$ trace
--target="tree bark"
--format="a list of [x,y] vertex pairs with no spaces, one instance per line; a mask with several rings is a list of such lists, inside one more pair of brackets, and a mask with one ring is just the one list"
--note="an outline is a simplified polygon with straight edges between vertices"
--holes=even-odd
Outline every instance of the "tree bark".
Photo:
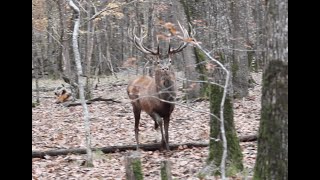
[[[186,79],[191,80],[204,80],[202,75],[200,74],[204,74],[201,70],[203,69],[197,64],[206,59],[201,59],[195,48],[189,47],[187,47],[182,53],[183,62],[184,66],[183,66]],[[178,11],[180,16],[179,21],[183,20],[183,21],[179,23],[186,24],[190,23],[191,24],[194,19],[201,18],[201,17],[200,13],[199,15],[194,14],[192,10],[196,6],[197,2],[185,0],[179,0],[179,4],[175,5],[178,7],[176,11]],[[200,96],[198,95],[204,96],[203,92],[204,90],[204,86],[201,87],[199,83],[193,83],[186,81],[183,85],[186,90],[187,90],[186,99],[192,99],[198,97]],[[179,12],[178,9],[182,9],[185,11],[183,12]],[[187,23],[182,23],[182,22],[186,22]],[[204,57],[206,56],[202,56],[200,57]]]
[[261,104],[261,116],[259,132],[258,147],[258,152],[254,172],[254,180],[262,180],[266,179],[275,180],[279,179],[284,180],[288,180],[288,0],[267,0],[267,10],[265,35],[267,35],[266,48],[266,58],[267,66],[263,74],[263,80]]
[[271,61],[263,76],[262,105],[258,144],[258,153],[255,166],[255,172],[254,176],[255,180],[266,179],[275,180],[279,179],[284,180],[288,180],[288,66],[281,61]]
[[[239,140],[237,136],[234,124],[233,113],[232,101],[230,97],[231,96],[227,96],[224,107],[224,117],[225,131],[227,143],[227,147],[226,170],[226,176],[230,176],[234,175],[243,170],[242,158],[243,158],[240,145]],[[223,153],[223,146],[221,138],[220,122],[217,118],[210,116],[210,140],[209,153],[208,164],[212,163],[217,167],[221,166],[220,165]],[[210,112],[216,115],[220,114],[220,105],[222,98],[223,90],[219,87],[211,84],[210,89],[211,89],[210,93]],[[217,170],[213,170],[214,175],[218,175],[221,173]]]
[[246,96],[248,95],[249,79],[249,68],[248,61],[247,52],[241,50],[246,50],[245,46],[244,46],[246,42],[245,35],[243,24],[245,24],[244,19],[241,15],[240,11],[242,10],[241,5],[241,0],[236,1],[230,0],[229,4],[230,6],[230,15],[232,22],[231,26],[232,46],[233,50],[232,63],[232,78],[233,92],[233,96],[237,98],[241,98]]

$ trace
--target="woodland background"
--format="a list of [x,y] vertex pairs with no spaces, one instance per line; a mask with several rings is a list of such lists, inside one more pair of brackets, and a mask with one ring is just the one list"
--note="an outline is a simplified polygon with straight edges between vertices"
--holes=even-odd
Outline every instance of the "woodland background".
[[[99,97],[108,98],[113,101],[88,103],[90,116],[93,147],[134,144],[134,120],[130,104],[125,89],[129,79],[139,74],[152,74],[153,64],[153,57],[142,53],[136,49],[128,36],[128,31],[134,27],[138,35],[147,33],[145,45],[153,50],[157,45],[156,38],[165,35],[164,26],[167,22],[174,24],[179,32],[178,21],[190,31],[189,23],[196,32],[194,39],[214,58],[223,63],[231,73],[231,81],[228,93],[232,100],[235,129],[238,136],[257,135],[261,124],[261,104],[269,102],[261,100],[264,83],[262,73],[266,76],[272,60],[283,62],[283,66],[278,64],[274,67],[284,79],[284,86],[280,88],[287,96],[287,64],[288,60],[287,31],[287,0],[220,0],[216,1],[206,0],[141,0],[137,1],[125,0],[82,0],[73,2],[80,8],[79,51],[83,69],[86,94],[87,99]],[[85,148],[85,140],[81,106],[67,107],[55,103],[53,91],[62,84],[72,90],[73,85],[77,80],[72,41],[75,14],[66,0],[32,0],[32,99],[33,103],[32,114],[32,150],[43,151],[64,148]],[[210,141],[210,119],[209,115],[212,91],[210,83],[224,81],[222,70],[191,43],[184,51],[173,56],[173,63],[177,74],[178,92],[177,104],[170,127],[170,143],[197,143]],[[125,171],[124,160],[127,152],[119,152],[107,154],[97,151],[94,155],[94,168],[83,167],[84,155],[45,156],[44,158],[32,158],[32,179],[125,179]],[[160,179],[160,161],[169,158],[172,163],[172,176],[177,179],[201,179],[201,174],[206,172],[206,163],[210,147],[197,147],[189,148],[182,146],[166,155],[158,151],[145,151],[140,155],[145,179]],[[243,158],[244,170],[234,177],[253,177],[255,163],[257,156],[257,141],[240,143]],[[142,143],[154,143],[159,135],[153,128],[153,123],[145,113],[141,121],[140,134]],[[283,123],[279,125],[286,137],[280,141],[286,145],[280,150],[287,154],[287,99],[281,99]],[[270,84],[265,91],[279,88]],[[279,97],[279,94],[268,93],[272,97]],[[287,156],[283,162],[283,168],[286,168]],[[182,42],[174,41],[173,45],[177,46]],[[213,179],[212,175],[207,175],[206,179]],[[276,45],[272,42],[281,42]],[[270,82],[276,81],[269,78]],[[287,177],[285,171],[283,177]]]

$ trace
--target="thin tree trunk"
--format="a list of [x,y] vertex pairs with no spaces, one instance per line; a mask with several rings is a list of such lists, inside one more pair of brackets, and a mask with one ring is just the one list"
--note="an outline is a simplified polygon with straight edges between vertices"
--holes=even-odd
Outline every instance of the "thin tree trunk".
[[36,101],[38,105],[40,103],[39,96],[39,85],[38,81],[39,77],[38,78],[39,74],[38,57],[37,57],[38,55],[36,50],[33,49],[36,48],[37,48],[35,42],[35,37],[33,27],[32,30],[32,48],[33,46],[32,51],[32,66],[35,79],[36,91]]
[[[86,63],[86,81],[85,90],[86,94],[85,95],[86,99],[88,99],[92,98],[92,93],[91,88],[92,90],[91,70],[92,59],[93,49],[93,44],[94,36],[95,26],[94,22],[90,21],[89,21],[87,25],[87,44]],[[92,8],[88,3],[88,17],[90,17],[92,13]]]
[[74,4],[72,0],[68,0],[69,4],[74,11],[75,14],[73,36],[72,35],[73,44],[73,48],[76,64],[77,70],[78,84],[80,99],[83,108],[84,124],[86,136],[86,143],[87,159],[86,164],[88,167],[92,167],[93,165],[92,153],[91,146],[91,139],[90,128],[89,113],[87,105],[85,101],[84,89],[82,80],[81,76],[83,75],[81,63],[79,50],[78,45],[78,37],[80,21],[80,11],[78,7]]
[[[108,67],[110,73],[114,75],[114,72],[111,59],[110,46],[110,40],[112,39],[110,35],[109,37],[108,34],[107,30],[105,35],[106,39],[105,43],[106,49],[106,55],[104,59],[105,59],[105,62],[106,66],[104,67]],[[108,20],[105,20],[105,25],[106,27],[104,28],[109,30],[111,35],[112,35],[112,29],[111,24],[109,27],[108,24],[110,24]],[[106,68],[105,71],[106,73]]]
[[65,1],[63,0],[59,0],[59,12],[60,20],[61,36],[60,42],[62,43],[61,52],[61,56],[60,56],[62,64],[60,65],[63,67],[60,67],[64,75],[71,79],[72,77],[71,70],[70,55],[69,50],[68,35],[68,27],[66,21],[66,16]]
[[[94,75],[97,80],[98,76],[99,74],[100,76],[102,69],[103,69],[102,66],[103,61],[102,60],[102,55],[103,53],[101,45],[101,37],[100,33],[98,33],[96,34],[97,50],[97,57],[95,57],[99,60],[98,61],[96,65]],[[100,71],[100,74],[99,73]]]
[[231,25],[232,43],[233,47],[232,66],[232,73],[233,79],[232,77],[233,91],[233,96],[237,98],[241,98],[247,96],[248,94],[249,80],[248,82],[249,74],[249,67],[248,63],[247,52],[241,51],[238,50],[244,49],[245,41],[245,36],[244,29],[241,28],[241,25],[244,24],[244,20],[241,15],[240,13],[241,9],[241,2],[240,0],[236,1],[230,0],[229,5],[230,3],[230,16],[232,21]]
[[[264,30],[265,22],[264,24],[265,14],[265,5],[263,1],[261,0],[255,0],[255,19],[256,27],[255,31],[256,35],[255,49],[262,50],[264,49],[264,45],[266,42],[266,38],[263,28]],[[257,69],[262,69],[265,64],[265,52],[261,51],[257,51],[256,53],[255,51],[256,61],[254,65],[256,70]]]
[[38,59],[36,59],[35,68],[35,77],[36,93],[36,101],[38,105],[40,102],[40,96],[39,92],[40,94],[39,87],[39,64]]

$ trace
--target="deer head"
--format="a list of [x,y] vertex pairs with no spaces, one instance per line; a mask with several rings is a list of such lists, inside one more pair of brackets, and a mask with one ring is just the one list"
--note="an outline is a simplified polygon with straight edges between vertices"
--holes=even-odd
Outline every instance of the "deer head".
[[[146,34],[145,34],[140,37],[138,37],[135,33],[135,28],[130,32],[129,33],[129,38],[133,41],[136,48],[142,52],[146,54],[150,54],[155,56],[156,57],[155,68],[155,80],[157,87],[156,87],[158,92],[163,91],[162,95],[164,95],[169,92],[173,92],[174,90],[175,74],[172,66],[172,62],[171,57],[175,54],[182,51],[185,47],[186,48],[189,42],[187,40],[191,39],[186,29],[178,22],[178,24],[180,28],[183,35],[183,37],[177,36],[183,41],[177,48],[173,48],[170,43],[171,36],[166,39],[169,41],[169,47],[166,51],[160,50],[160,47],[158,38],[157,37],[158,46],[157,44],[157,49],[150,49],[146,47],[143,43],[143,39],[148,35]],[[168,99],[164,97],[160,99],[164,99],[171,100],[173,99]],[[195,32],[191,31],[192,32],[191,36],[193,36]]]
[[55,97],[56,95],[56,99],[55,103],[57,103],[57,104],[65,102],[70,100],[72,97],[70,92],[67,92],[67,90],[62,83],[62,87],[57,87],[54,91]]

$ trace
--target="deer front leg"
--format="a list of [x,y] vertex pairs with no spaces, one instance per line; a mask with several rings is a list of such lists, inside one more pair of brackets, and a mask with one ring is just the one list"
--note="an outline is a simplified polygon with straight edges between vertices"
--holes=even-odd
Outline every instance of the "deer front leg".
[[163,150],[163,146],[164,148],[163,144],[167,142],[166,141],[164,134],[163,127],[162,123],[163,125],[163,121],[161,117],[156,113],[152,113],[151,116],[155,121],[157,124],[159,128],[160,126],[161,135],[162,139],[161,142],[161,146],[160,150]]
[[137,145],[137,151],[139,148],[139,133],[138,135],[139,131],[139,123],[140,119],[141,109],[135,106],[133,106],[133,110],[135,119],[135,130],[134,128],[135,132],[135,137]]
[[169,136],[168,132],[170,117],[164,117],[164,123],[165,137],[165,144],[162,144],[162,145],[164,149],[164,145],[168,151],[170,150],[169,145]]

